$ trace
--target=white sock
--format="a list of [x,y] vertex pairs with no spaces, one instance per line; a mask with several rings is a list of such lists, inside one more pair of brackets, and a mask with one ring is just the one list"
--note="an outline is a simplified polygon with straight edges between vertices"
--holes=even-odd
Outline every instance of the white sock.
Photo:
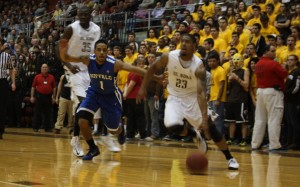
[[94,124],[94,131],[98,131],[98,124]]

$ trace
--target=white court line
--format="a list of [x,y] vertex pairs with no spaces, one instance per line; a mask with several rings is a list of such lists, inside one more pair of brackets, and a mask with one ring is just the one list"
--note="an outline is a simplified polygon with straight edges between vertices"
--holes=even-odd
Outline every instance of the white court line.
[[0,181],[0,183],[10,185],[19,186],[24,187],[28,187],[31,185],[26,185],[18,184],[10,182],[8,182]]

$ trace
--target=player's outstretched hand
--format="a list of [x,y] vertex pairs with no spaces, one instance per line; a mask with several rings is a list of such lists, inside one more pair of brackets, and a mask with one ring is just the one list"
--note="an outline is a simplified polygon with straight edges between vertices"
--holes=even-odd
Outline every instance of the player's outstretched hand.
[[141,87],[136,97],[136,103],[138,104],[142,102],[143,102],[143,100],[146,95],[146,90],[142,88]]

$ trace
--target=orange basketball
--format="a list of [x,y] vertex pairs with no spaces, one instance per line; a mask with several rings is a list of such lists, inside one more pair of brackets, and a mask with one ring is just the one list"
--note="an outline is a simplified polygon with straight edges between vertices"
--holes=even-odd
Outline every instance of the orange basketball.
[[200,174],[206,171],[206,170],[208,166],[208,160],[205,155],[199,152],[195,152],[191,154],[186,158],[186,166],[190,173],[193,174]]

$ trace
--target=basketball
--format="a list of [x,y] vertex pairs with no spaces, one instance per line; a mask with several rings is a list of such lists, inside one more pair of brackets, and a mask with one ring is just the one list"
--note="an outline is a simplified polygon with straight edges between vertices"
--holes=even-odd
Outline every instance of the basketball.
[[186,158],[186,166],[190,173],[193,174],[200,174],[206,171],[206,170],[208,166],[208,160],[205,155],[199,152],[195,152],[191,154]]

